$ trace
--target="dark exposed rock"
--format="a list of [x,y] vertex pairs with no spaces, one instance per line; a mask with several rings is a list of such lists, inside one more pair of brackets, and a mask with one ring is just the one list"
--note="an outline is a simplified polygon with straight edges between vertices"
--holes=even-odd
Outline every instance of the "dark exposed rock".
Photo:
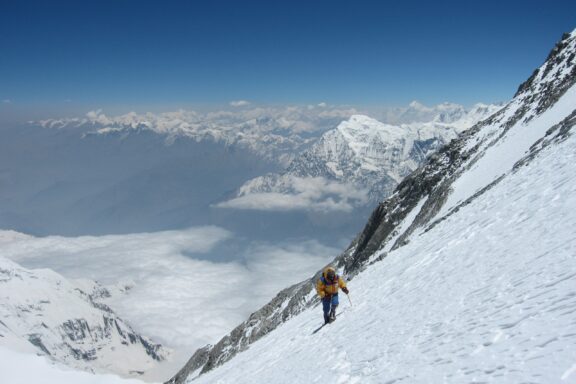
[[87,350],[82,350],[68,345],[70,351],[73,356],[76,360],[82,360],[86,361],[97,360],[96,351],[94,348]]
[[71,340],[75,341],[84,339],[87,337],[87,333],[91,333],[90,328],[86,320],[82,319],[76,319],[74,320],[69,320],[62,324],[61,327],[64,332],[66,337]]
[[41,350],[50,357],[51,353],[50,352],[43,343],[39,334],[30,334],[28,337],[29,342],[40,349]]
[[[161,345],[152,343],[134,332],[123,322],[112,314],[109,316],[103,316],[103,326],[90,326],[85,319],[75,319],[66,321],[60,326],[60,330],[63,340],[69,340],[77,342],[81,342],[86,341],[86,345],[90,345],[95,341],[103,340],[111,338],[115,332],[122,340],[121,343],[125,345],[134,344],[141,344],[149,356],[158,361],[162,361],[164,358],[161,352]],[[69,343],[65,343],[68,347],[72,355],[78,360],[93,360],[97,358],[95,350],[83,350],[72,347]],[[39,346],[38,342],[32,344]],[[36,342],[40,339],[35,338]]]

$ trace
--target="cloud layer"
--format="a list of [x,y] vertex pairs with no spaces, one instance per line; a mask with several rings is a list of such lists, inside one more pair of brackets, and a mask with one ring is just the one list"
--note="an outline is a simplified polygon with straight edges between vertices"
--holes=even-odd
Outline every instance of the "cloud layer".
[[[115,293],[108,303],[140,332],[176,350],[175,359],[182,364],[197,348],[216,341],[230,331],[283,288],[309,277],[339,253],[338,249],[325,246],[313,240],[275,245],[260,242],[250,244],[234,255],[234,261],[218,263],[200,259],[203,253],[213,250],[217,245],[232,239],[233,234],[219,227],[200,227],[187,230],[142,234],[71,238],[57,237],[34,238],[8,231],[0,233],[3,255],[29,268],[51,268],[68,278],[77,279],[90,278],[110,287]],[[127,287],[131,287],[126,294],[119,293]]]
[[281,190],[276,190],[245,194],[233,199],[217,204],[216,207],[223,208],[243,209],[273,211],[281,211],[300,210],[326,213],[331,212],[351,212],[355,206],[365,204],[368,200],[368,192],[354,185],[333,181],[320,177],[309,177],[303,178],[286,175],[280,184]]

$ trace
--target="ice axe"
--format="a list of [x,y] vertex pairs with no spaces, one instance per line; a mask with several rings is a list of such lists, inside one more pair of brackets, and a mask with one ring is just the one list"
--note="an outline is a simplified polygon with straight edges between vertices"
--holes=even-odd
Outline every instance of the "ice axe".
[[353,306],[352,303],[352,302],[348,293],[346,293],[347,296],[350,303],[351,307]]

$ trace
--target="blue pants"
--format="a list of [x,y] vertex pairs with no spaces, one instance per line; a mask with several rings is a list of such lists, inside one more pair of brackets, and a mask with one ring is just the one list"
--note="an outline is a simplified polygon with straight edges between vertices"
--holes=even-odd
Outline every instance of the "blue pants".
[[332,295],[331,298],[323,298],[322,301],[325,322],[329,322],[331,316],[335,317],[336,309],[339,303],[338,296],[337,292],[336,294]]

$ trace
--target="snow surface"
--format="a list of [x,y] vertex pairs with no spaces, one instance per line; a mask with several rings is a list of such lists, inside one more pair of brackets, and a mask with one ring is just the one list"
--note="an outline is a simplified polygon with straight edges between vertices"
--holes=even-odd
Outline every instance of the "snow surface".
[[405,218],[396,228],[393,235],[382,250],[375,253],[374,258],[379,257],[382,253],[390,251],[395,244],[399,237],[411,226],[424,205],[427,202],[428,198],[425,198],[420,200],[416,206],[411,210]]
[[563,142],[544,149],[530,164],[509,175],[498,184],[429,231],[411,238],[407,245],[391,252],[387,258],[371,266],[349,283],[353,307],[342,297],[338,321],[312,334],[322,321],[321,308],[305,311],[258,341],[227,363],[200,377],[194,383],[326,383],[520,383],[563,384],[576,382],[576,222],[576,135]]
[[95,375],[84,372],[71,370],[65,367],[55,365],[49,361],[44,357],[20,353],[9,350],[0,346],[0,383],[7,384],[60,384],[64,383],[83,384],[143,384],[143,382],[135,379],[124,379],[111,375]]
[[[572,87],[548,110],[526,123],[520,121],[513,127],[493,146],[487,149],[487,154],[483,157],[467,172],[453,184],[453,190],[441,211],[440,216],[444,215],[457,204],[465,200],[497,178],[510,170],[516,161],[529,151],[531,145],[544,135],[549,128],[558,123],[574,109],[576,104],[576,87]],[[508,113],[512,113],[515,109],[513,105]],[[485,127],[488,132],[492,131],[491,127]]]

